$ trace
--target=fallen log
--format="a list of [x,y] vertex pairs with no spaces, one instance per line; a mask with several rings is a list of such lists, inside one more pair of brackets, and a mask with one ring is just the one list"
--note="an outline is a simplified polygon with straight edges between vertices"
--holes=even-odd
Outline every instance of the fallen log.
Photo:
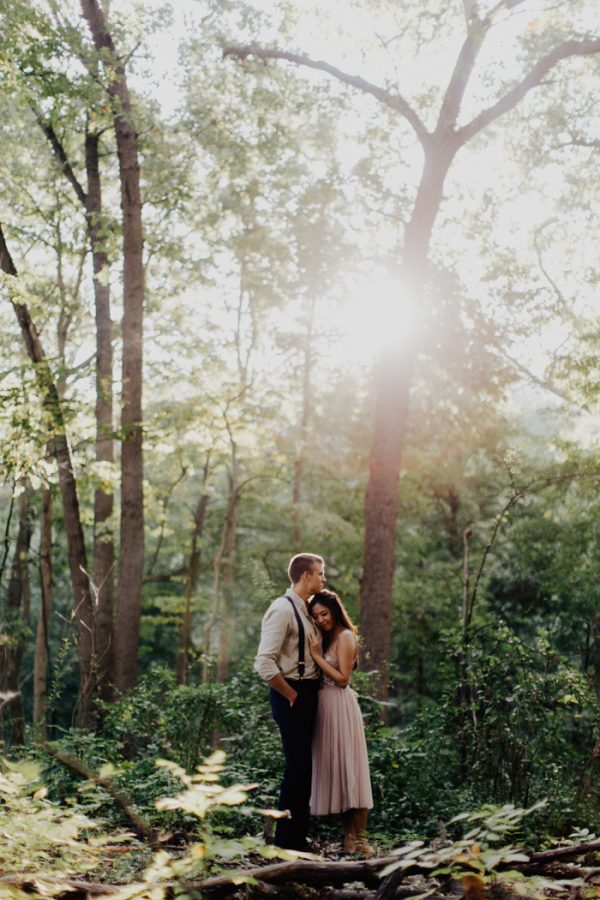
[[264,866],[213,877],[198,883],[187,883],[186,887],[201,890],[204,896],[217,898],[226,895],[226,891],[231,891],[231,887],[235,880],[241,877],[251,878],[274,885],[281,885],[297,882],[316,887],[323,887],[327,885],[334,887],[341,887],[347,883],[360,882],[368,886],[376,887],[379,883],[379,871],[396,860],[395,855],[378,859],[330,861],[297,860]]
[[[301,886],[320,889],[322,897],[332,900],[388,900],[392,898],[409,897],[423,892],[423,887],[416,888],[400,883],[411,875],[430,877],[432,869],[431,862],[423,866],[417,857],[406,867],[400,867],[381,880],[379,873],[389,864],[399,861],[400,856],[393,855],[380,858],[364,860],[297,860],[233,870],[221,875],[197,881],[143,883],[143,887],[148,890],[163,888],[167,891],[178,888],[211,900],[230,896],[248,879],[254,882],[252,889],[257,896],[301,897]],[[600,866],[582,866],[567,862],[600,851],[600,841],[530,853],[527,861],[510,863],[510,869],[517,870],[526,875],[545,875],[550,878],[582,878],[587,881],[600,876]],[[79,880],[59,880],[38,875],[0,876],[0,884],[9,884],[34,893],[38,881],[53,886],[53,897],[76,900],[80,897],[110,896],[123,888],[117,886]]]
[[[376,860],[319,861],[297,860],[243,870],[237,869],[226,874],[198,881],[143,882],[146,889],[160,888],[169,889],[178,887],[208,898],[231,896],[232,890],[246,879],[253,879],[264,885],[275,886],[283,897],[283,887],[296,883],[322,888],[328,886],[341,888],[348,883],[361,883],[374,888],[379,882],[378,872],[386,865],[394,861],[396,857],[386,857]],[[64,880],[29,874],[22,876],[0,876],[0,884],[7,884],[26,890],[35,891],[36,880],[53,887],[53,897],[61,897],[61,889],[72,898],[82,894],[95,897],[117,893],[123,887],[79,880]],[[364,890],[359,896],[365,896]],[[404,895],[410,896],[412,891]],[[267,889],[266,894],[272,893]]]
[[543,863],[572,858],[594,852],[600,852],[600,841],[595,841],[571,846],[560,847],[545,851],[535,852],[530,854],[530,863]]
[[558,862],[543,864],[520,864],[517,870],[526,876],[534,876],[543,875],[546,877],[554,879],[566,879],[585,878],[592,877],[594,873],[600,872],[600,869],[596,868],[583,867],[578,865]]

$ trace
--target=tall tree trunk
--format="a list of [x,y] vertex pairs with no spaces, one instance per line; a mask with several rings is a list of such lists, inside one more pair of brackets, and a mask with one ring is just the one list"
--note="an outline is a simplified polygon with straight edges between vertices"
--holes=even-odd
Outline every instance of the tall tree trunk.
[[38,739],[42,741],[47,740],[48,734],[47,709],[47,691],[49,656],[49,630],[52,602],[52,495],[50,487],[42,492],[40,523],[40,556],[39,565],[40,569],[41,597],[40,612],[37,626],[34,662],[34,701],[33,720]]
[[144,281],[142,211],[137,136],[133,123],[130,97],[123,63],[117,55],[101,9],[96,0],[81,0],[82,11],[88,23],[96,50],[110,59],[104,70],[110,78],[107,89],[113,103],[113,116],[118,155],[121,193],[123,244],[123,311],[122,332],[123,344],[121,422],[123,437],[121,461],[120,561],[117,594],[117,605],[113,635],[115,686],[123,693],[136,683],[144,548],[142,397],[142,388]]
[[[109,262],[102,233],[103,223],[101,185],[99,163],[99,134],[87,133],[86,138],[86,165],[88,189],[86,199],[88,226],[93,261],[96,333],[96,462],[114,463],[112,371],[113,364],[110,289],[107,279]],[[112,522],[113,510],[113,491],[97,487],[94,499],[94,530],[93,567],[96,596],[96,608],[94,633],[97,665],[98,693],[103,700],[109,697],[112,671],[112,636],[114,593],[114,568],[115,558]]]
[[[78,625],[79,675],[79,695],[77,709],[77,721],[82,727],[91,723],[92,700],[94,693],[94,671],[92,631],[93,625],[93,605],[87,570],[87,557],[79,506],[75,471],[66,432],[65,422],[57,386],[53,380],[39,336],[26,305],[13,300],[12,305],[19,323],[28,354],[33,363],[40,392],[49,421],[48,427],[51,434],[49,445],[58,467],[64,522],[67,539],[70,575],[73,590],[74,610]],[[5,241],[3,232],[0,225],[0,266],[5,273],[16,278],[17,272]]]
[[[374,423],[365,506],[364,566],[360,592],[361,630],[363,639],[362,668],[377,668],[381,674],[378,690],[382,698],[387,697],[389,688],[388,666],[390,647],[392,601],[400,467],[408,417],[410,391],[419,338],[415,337],[400,349],[388,350],[379,363]],[[430,236],[442,198],[443,184],[452,156],[428,151],[412,217],[406,228],[402,273],[402,283],[408,295],[402,299],[416,312],[420,311],[424,302],[427,273],[427,258]]]
[[294,470],[292,496],[292,544],[297,548],[300,543],[299,509],[307,443],[311,413],[311,372],[313,357],[312,345],[313,341],[316,300],[314,295],[311,296],[306,317],[306,329],[303,366],[302,406],[299,435]]
[[2,646],[2,690],[12,696],[3,711],[10,716],[10,740],[13,745],[24,743],[25,733],[24,713],[20,685],[20,670],[22,661],[25,637],[24,632],[28,618],[29,594],[28,559],[32,533],[32,510],[31,506],[32,492],[28,485],[19,498],[19,525],[5,607],[8,642]]
[[177,680],[179,684],[188,684],[189,655],[191,646],[192,616],[191,611],[191,601],[197,585],[200,569],[201,553],[200,540],[202,535],[209,496],[205,490],[208,477],[210,456],[210,452],[208,452],[203,474],[202,491],[195,511],[192,532],[191,550],[187,568],[184,596],[184,608],[182,620],[179,630],[179,645],[176,663]]

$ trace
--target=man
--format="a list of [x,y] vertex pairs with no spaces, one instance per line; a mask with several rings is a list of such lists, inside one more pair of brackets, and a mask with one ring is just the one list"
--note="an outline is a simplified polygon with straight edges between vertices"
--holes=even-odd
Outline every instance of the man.
[[308,600],[325,585],[323,558],[314,554],[301,553],[291,559],[288,570],[291,585],[286,594],[276,599],[271,605],[263,618],[260,644],[255,663],[255,671],[269,684],[272,715],[280,730],[286,765],[280,793],[279,808],[290,812],[291,818],[278,819],[275,834],[275,844],[286,849],[306,850],[312,770],[311,745],[316,712],[319,671],[310,653],[309,636],[317,633],[308,611]]

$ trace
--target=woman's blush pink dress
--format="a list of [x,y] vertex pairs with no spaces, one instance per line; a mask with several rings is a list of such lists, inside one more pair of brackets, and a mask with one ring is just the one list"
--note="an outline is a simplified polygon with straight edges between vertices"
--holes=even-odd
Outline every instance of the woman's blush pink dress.
[[[348,686],[344,688],[337,685],[334,680],[323,674],[312,746],[312,785],[310,803],[310,810],[312,815],[324,815],[343,812],[351,809],[372,808],[373,804],[366,743],[363,723],[356,692]],[[324,655],[326,661],[339,671],[339,665],[334,643]]]

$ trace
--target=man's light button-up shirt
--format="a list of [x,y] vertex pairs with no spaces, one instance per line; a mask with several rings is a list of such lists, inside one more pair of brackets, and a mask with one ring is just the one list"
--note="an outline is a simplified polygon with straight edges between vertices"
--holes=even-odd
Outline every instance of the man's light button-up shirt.
[[313,621],[309,615],[305,601],[292,589],[288,589],[287,596],[278,597],[268,609],[262,621],[261,638],[255,662],[254,669],[264,680],[269,681],[278,674],[293,680],[299,679],[298,659],[299,637],[298,626],[294,612],[287,597],[290,597],[303,622],[305,633],[305,664],[304,679],[316,679],[320,672],[310,652],[308,639],[310,634],[317,634]]

